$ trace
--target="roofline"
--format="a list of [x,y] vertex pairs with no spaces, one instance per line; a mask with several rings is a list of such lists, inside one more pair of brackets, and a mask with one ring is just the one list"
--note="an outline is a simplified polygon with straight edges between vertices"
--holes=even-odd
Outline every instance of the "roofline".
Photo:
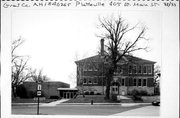
[[[129,55],[125,55],[123,56],[128,56],[132,57],[146,61],[146,63],[153,63],[154,64],[158,62],[148,60],[146,59],[141,58],[136,56]],[[93,57],[97,56],[101,56],[102,55],[98,54],[96,55],[82,59],[74,62],[77,64],[80,63],[80,62]]]

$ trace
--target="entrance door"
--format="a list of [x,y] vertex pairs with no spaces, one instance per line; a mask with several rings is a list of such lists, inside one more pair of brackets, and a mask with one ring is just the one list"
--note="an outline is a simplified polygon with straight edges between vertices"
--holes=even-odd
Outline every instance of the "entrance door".
[[118,86],[112,86],[112,94],[118,94]]
[[66,98],[66,92],[63,93],[63,98]]

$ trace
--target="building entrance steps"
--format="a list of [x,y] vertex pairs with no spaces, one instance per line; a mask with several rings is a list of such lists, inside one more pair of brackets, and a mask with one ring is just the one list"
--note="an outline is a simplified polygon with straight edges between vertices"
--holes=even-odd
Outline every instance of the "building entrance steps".
[[69,100],[70,99],[60,99],[62,100],[53,101],[55,102],[45,103],[44,103],[39,106],[55,106],[61,103]]

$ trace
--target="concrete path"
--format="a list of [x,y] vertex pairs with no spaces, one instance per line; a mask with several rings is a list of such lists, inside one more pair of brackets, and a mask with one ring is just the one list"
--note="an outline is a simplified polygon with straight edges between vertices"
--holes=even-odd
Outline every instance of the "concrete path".
[[114,116],[159,116],[160,114],[160,107],[158,106],[148,106],[144,107],[131,110],[126,111],[121,113],[111,115]]
[[125,96],[121,96],[120,94],[120,99],[132,99]]
[[50,107],[55,106],[61,103],[69,100],[70,99],[62,99],[60,100],[56,100],[58,101],[47,103],[43,103],[39,105],[41,106],[49,106]]

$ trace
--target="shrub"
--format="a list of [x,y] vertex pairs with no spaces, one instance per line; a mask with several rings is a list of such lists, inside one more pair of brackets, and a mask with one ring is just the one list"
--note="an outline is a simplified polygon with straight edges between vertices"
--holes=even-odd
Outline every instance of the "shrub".
[[96,93],[96,95],[101,95],[101,93]]
[[89,95],[89,92],[87,91],[83,94],[88,95]]
[[90,95],[94,95],[94,92],[92,91],[91,90]]
[[148,95],[147,91],[143,90],[139,91],[139,94],[142,96],[147,96]]
[[112,97],[112,99],[113,101],[117,101],[117,95],[113,94]]
[[50,99],[59,99],[61,97],[57,96],[50,96]]
[[133,99],[134,100],[138,100],[142,101],[141,95],[142,97],[142,92],[139,91],[135,89],[131,92]]

